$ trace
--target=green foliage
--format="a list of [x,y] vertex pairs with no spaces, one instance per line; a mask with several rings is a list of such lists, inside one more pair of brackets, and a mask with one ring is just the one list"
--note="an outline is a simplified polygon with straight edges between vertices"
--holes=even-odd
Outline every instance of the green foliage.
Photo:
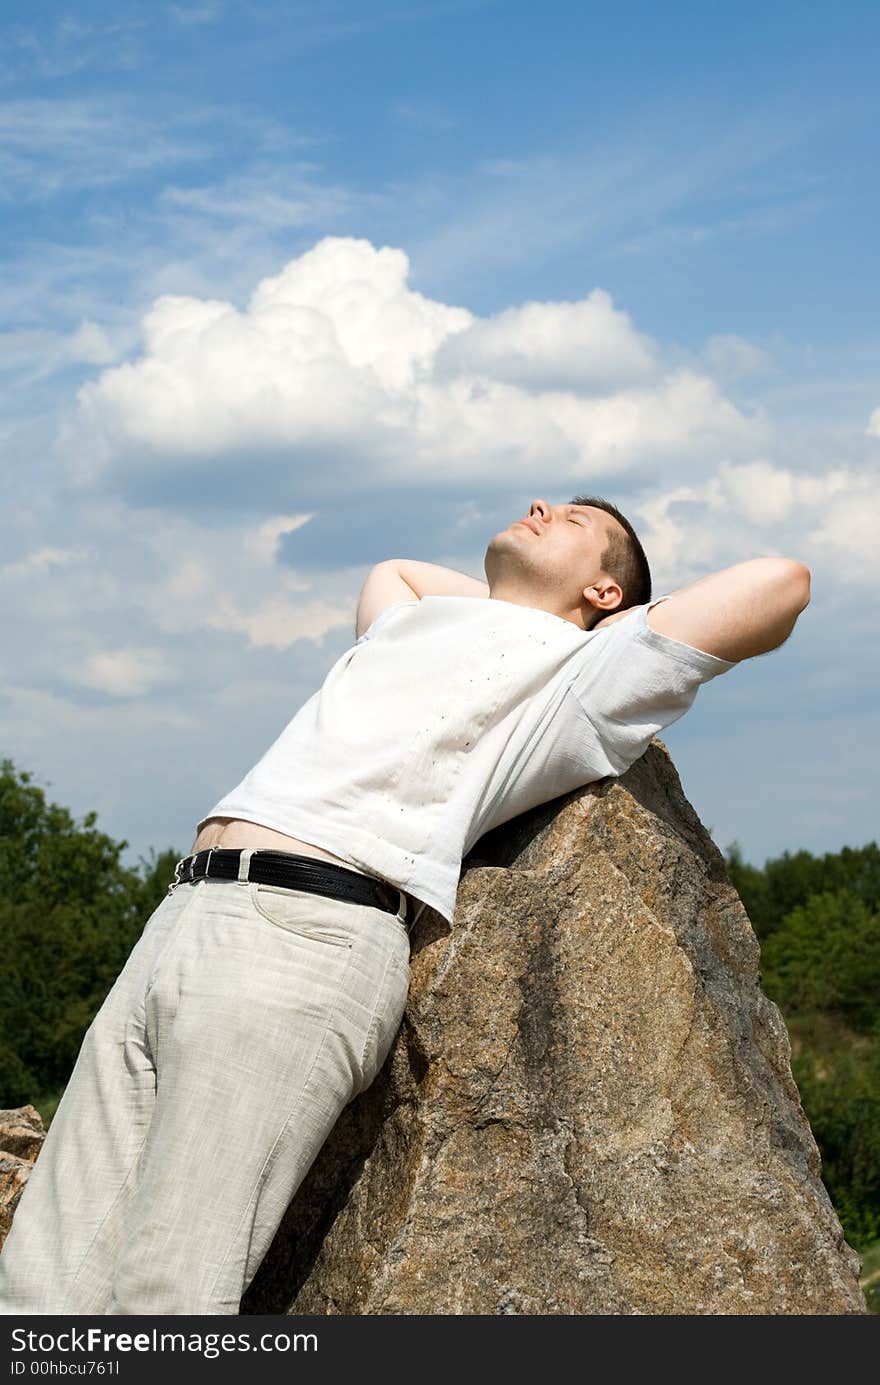
[[4,964],[0,977],[0,1106],[11,1107],[33,1101],[38,1093],[66,1083],[87,1028],[120,971],[151,912],[161,900],[179,854],[170,850],[140,863],[137,869],[123,866],[120,859],[127,842],[116,842],[96,828],[94,812],[77,823],[67,810],[49,802],[28,773],[17,772],[9,760],[0,761],[0,935],[3,939]]
[[784,1010],[799,1014],[821,1011],[837,1014],[859,1032],[870,1032],[880,1017],[880,912],[870,910],[857,895],[847,889],[817,892],[787,914],[762,946],[762,971],[765,988]]
[[880,1237],[880,1023],[869,1038],[855,1038],[849,1029],[832,1019],[815,1016],[809,1019],[794,1017],[788,1021],[793,1048],[792,1071],[822,1156],[824,1180],[849,1239],[858,1248]]
[[792,1071],[822,1158],[822,1176],[850,1242],[859,1249],[880,1237],[880,853],[875,842],[859,849],[845,848],[817,859],[804,850],[769,861],[760,869],[745,863],[736,842],[728,849],[727,868],[761,941],[761,980],[766,993],[782,1009],[792,1042]]
[[817,857],[805,850],[768,860],[762,869],[744,863],[738,843],[733,842],[725,852],[728,873],[744,904],[759,941],[769,936],[792,910],[806,903],[810,897],[821,892],[845,890],[859,898],[870,911],[880,910],[880,849],[875,841],[861,848],[845,847],[839,852]]

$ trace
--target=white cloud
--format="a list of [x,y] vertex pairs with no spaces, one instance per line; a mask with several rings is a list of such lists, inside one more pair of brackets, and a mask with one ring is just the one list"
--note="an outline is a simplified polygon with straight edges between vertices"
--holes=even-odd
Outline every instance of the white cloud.
[[77,364],[92,365],[104,365],[119,358],[120,352],[100,325],[90,320],[84,320],[74,332],[63,332],[40,329],[20,329],[0,334],[0,370],[19,374],[21,383],[27,384],[46,378],[56,372]]
[[717,479],[713,477],[702,486],[680,486],[654,496],[643,502],[636,509],[636,528],[651,565],[656,595],[685,584],[701,572],[725,565],[722,555],[726,526],[719,524],[719,515],[728,509],[728,503],[720,492]]
[[[4,26],[5,32],[0,39],[0,70],[5,84],[35,77],[52,80],[69,77],[87,67],[100,64],[104,73],[136,66],[140,53],[140,39],[147,22],[145,16],[134,13],[125,14],[122,7],[112,7],[104,22],[86,22],[69,15],[40,24],[35,7],[29,7],[26,17],[37,27],[26,29],[20,24]],[[25,16],[23,8],[15,17]]]
[[741,337],[733,334],[723,334],[711,337],[706,346],[705,353],[706,361],[714,374],[725,380],[733,380],[761,373],[767,369],[770,359],[767,352]]
[[721,480],[735,509],[752,523],[760,527],[775,525],[788,517],[795,502],[797,478],[790,472],[762,460],[739,466],[721,466]]
[[279,554],[281,538],[297,530],[314,518],[313,513],[284,516],[276,516],[263,523],[254,531],[249,532],[245,540],[247,547],[264,563],[274,563]]
[[[252,646],[285,649],[299,639],[321,640],[328,631],[345,624],[353,630],[358,581],[349,571],[323,577],[320,592],[293,569],[277,561],[281,538],[301,527],[308,515],[277,516],[259,525],[236,520],[221,527],[202,525],[198,513],[179,515],[157,510],[131,511],[117,501],[92,507],[87,518],[101,557],[84,574],[83,583],[71,592],[70,601],[90,609],[101,599],[106,582],[104,569],[126,570],[126,581],[119,591],[105,596],[105,625],[116,630],[133,626],[142,641],[169,640],[169,657],[178,673],[189,661],[188,642],[206,629],[241,632]],[[41,604],[46,600],[45,587],[34,593]],[[66,620],[66,605],[57,614]]]
[[8,564],[0,565],[0,573],[5,578],[43,576],[57,569],[82,561],[88,556],[86,550],[76,549],[64,549],[48,546],[31,551],[22,558]]
[[874,589],[880,578],[880,550],[875,542],[880,514],[876,499],[880,486],[880,473],[840,466],[816,475],[801,475],[763,460],[740,465],[724,464],[701,484],[680,486],[649,499],[637,507],[639,535],[650,558],[658,593],[672,583],[677,587],[705,573],[757,556],[790,556],[806,563],[814,574],[814,590],[831,591],[839,585]]
[[410,261],[402,250],[386,246],[376,251],[368,241],[345,238],[326,238],[310,251],[287,264],[278,276],[262,280],[251,299],[251,313],[280,344],[299,324],[299,313],[314,314],[316,320],[303,322],[317,333],[313,351],[307,333],[298,339],[299,350],[312,359],[329,349],[336,358],[355,371],[371,371],[388,393],[411,388],[420,370],[430,364],[438,347],[449,335],[465,330],[473,319],[467,310],[437,303],[406,287]]
[[408,259],[401,250],[352,239],[327,238],[258,285],[244,311],[223,300],[168,296],[159,299],[144,319],[142,358],[106,371],[80,390],[77,455],[90,461],[79,473],[83,479],[146,451],[158,467],[240,451],[285,454],[287,470],[317,447],[343,468],[369,460],[373,482],[431,477],[484,479],[544,465],[550,456],[561,475],[580,473],[584,466],[613,473],[658,457],[694,458],[710,449],[736,453],[761,437],[761,423],[740,413],[708,376],[685,370],[660,371],[654,347],[601,290],[576,303],[531,303],[482,321],[465,309],[430,300],[407,286]]
[[[315,164],[304,161],[290,162],[289,151],[295,148],[310,149],[329,142],[331,137],[291,132],[284,137],[286,160],[282,169],[273,162],[258,163],[243,171],[238,169],[220,182],[201,186],[171,184],[163,189],[159,200],[162,210],[179,224],[182,219],[198,229],[202,236],[219,223],[224,234],[241,238],[243,232],[252,237],[254,231],[290,233],[291,228],[331,223],[353,213],[353,197],[349,190],[321,179]],[[268,146],[273,143],[272,131],[257,133]]]
[[144,119],[121,100],[99,102],[73,98],[56,100],[36,99],[0,102],[0,197],[7,201],[28,201],[67,195],[74,190],[104,188],[132,179],[133,174],[209,156],[208,136],[194,137],[192,125],[168,116],[163,121]]
[[868,436],[876,437],[880,437],[880,408],[872,410],[867,429]]
[[806,551],[821,555],[835,581],[844,586],[868,588],[874,594],[880,581],[880,547],[876,541],[880,522],[880,505],[877,498],[880,493],[880,470],[872,473],[838,473],[841,484],[831,487],[819,510],[816,524],[803,535]]
[[662,377],[651,387],[624,389],[595,399],[564,391],[527,392],[506,384],[459,377],[446,386],[424,385],[420,391],[420,409],[412,430],[422,462],[432,470],[442,466],[447,475],[460,481],[477,475],[489,481],[503,474],[509,483],[516,483],[518,475],[530,481],[536,471],[549,467],[562,480],[581,482],[587,471],[593,479],[613,477],[618,482],[623,472],[640,462],[674,458],[680,465],[720,448],[736,448],[752,436],[752,425],[722,396],[712,381],[683,370]]
[[811,511],[819,513],[839,498],[863,492],[870,484],[870,476],[840,466],[817,475],[801,475],[763,460],[742,465],[722,465],[719,471],[720,482],[730,499],[733,509],[752,524],[763,528],[789,520],[797,522]]
[[634,330],[627,314],[616,309],[608,293],[597,289],[581,302],[531,303],[504,311],[486,321],[475,320],[467,329],[446,341],[438,354],[437,368],[459,374],[474,374],[532,387],[559,388],[562,384],[592,392],[648,378],[656,371],[653,348],[648,338]]
[[83,321],[79,328],[69,339],[67,346],[67,355],[71,361],[93,364],[107,364],[115,359],[117,351],[104,330],[97,324],[91,321]]
[[136,697],[148,692],[167,678],[168,672],[163,654],[160,650],[152,648],[130,648],[96,653],[88,658],[74,675],[75,680],[82,685],[121,698]]
[[206,623],[213,629],[246,633],[251,647],[269,647],[279,650],[288,648],[301,639],[320,640],[328,630],[345,625],[354,628],[354,607],[334,606],[322,600],[308,602],[304,600],[288,601],[279,596],[268,599],[259,609],[242,611],[231,601],[223,599],[207,618]]

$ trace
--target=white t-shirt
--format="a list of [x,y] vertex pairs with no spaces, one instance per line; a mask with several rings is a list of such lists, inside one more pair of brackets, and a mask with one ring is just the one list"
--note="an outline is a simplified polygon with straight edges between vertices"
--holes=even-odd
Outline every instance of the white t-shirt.
[[553,613],[496,599],[443,595],[390,605],[334,664],[320,689],[303,705],[251,772],[207,814],[249,820],[319,846],[366,872],[383,878],[452,920],[463,857],[484,833],[530,808],[600,778],[621,775],[644,752],[653,736],[687,712],[700,685],[735,665],[652,630],[645,613],[666,596],[635,608],[604,629],[587,632]]

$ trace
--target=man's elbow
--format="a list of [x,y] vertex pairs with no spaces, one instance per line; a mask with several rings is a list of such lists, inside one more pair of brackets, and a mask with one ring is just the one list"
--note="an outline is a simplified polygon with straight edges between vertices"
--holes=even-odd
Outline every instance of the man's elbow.
[[786,561],[791,571],[794,594],[799,603],[798,611],[803,610],[810,603],[811,589],[811,573],[806,564],[794,559],[787,559]]
[[772,593],[787,606],[797,605],[800,611],[810,602],[811,571],[806,564],[793,558],[774,556],[747,560],[740,565],[742,572],[749,574],[749,581],[756,578],[756,590]]
[[803,564],[799,564],[803,574],[803,585],[804,589],[803,598],[804,608],[809,604],[811,597],[811,573],[809,568]]
[[790,637],[799,616],[811,601],[811,573],[809,568],[799,560],[781,558],[780,563],[784,565],[785,587],[779,594],[779,605],[773,618],[764,631],[763,648],[757,652],[768,652],[781,646]]
[[798,617],[809,606],[809,579],[811,575],[806,562],[798,562],[796,558],[787,558],[790,570],[791,628]]

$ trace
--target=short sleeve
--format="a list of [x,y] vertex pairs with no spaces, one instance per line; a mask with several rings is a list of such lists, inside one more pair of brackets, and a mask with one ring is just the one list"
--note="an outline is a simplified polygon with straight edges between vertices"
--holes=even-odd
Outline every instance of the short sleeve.
[[663,596],[633,609],[631,613],[598,633],[586,645],[571,686],[614,773],[621,774],[644,753],[652,737],[681,717],[692,705],[700,686],[736,664],[695,648],[654,630],[647,622],[648,609],[669,597]]
[[384,608],[374,619],[370,625],[356,641],[357,645],[372,638],[386,622],[391,613],[395,612],[403,607],[418,605],[418,599],[414,598],[392,603]]

